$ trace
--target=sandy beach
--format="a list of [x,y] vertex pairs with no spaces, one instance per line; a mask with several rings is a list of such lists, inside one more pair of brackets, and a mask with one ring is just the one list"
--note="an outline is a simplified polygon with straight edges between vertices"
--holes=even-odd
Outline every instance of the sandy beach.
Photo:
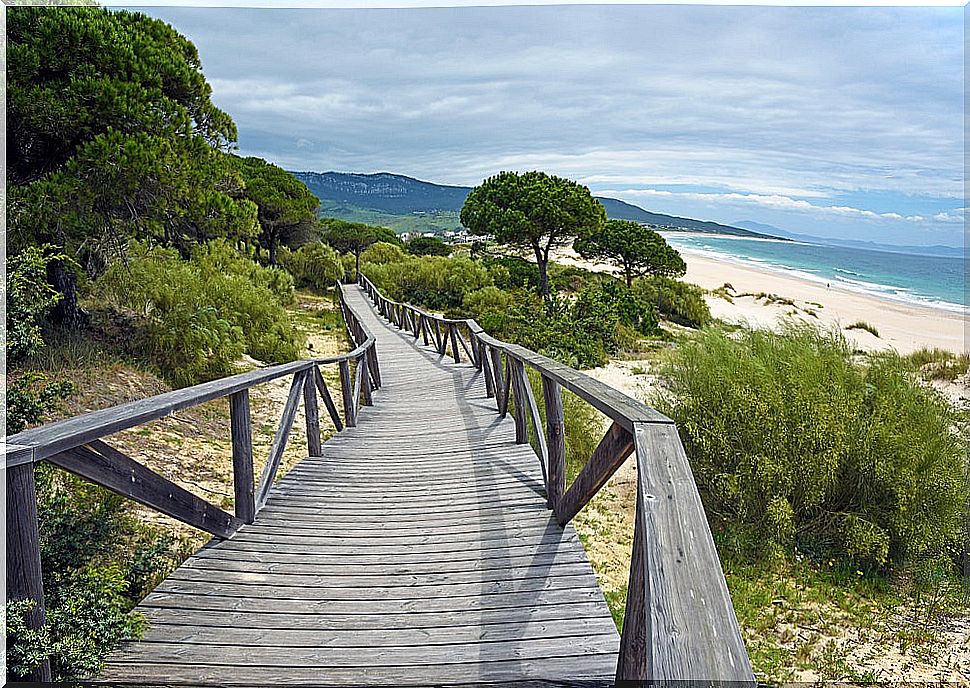
[[[794,317],[828,326],[840,327],[851,342],[859,349],[869,351],[892,348],[904,355],[922,347],[939,348],[959,353],[970,349],[970,320],[967,315],[934,308],[907,304],[847,290],[834,286],[830,287],[779,271],[766,270],[732,261],[714,259],[710,255],[681,250],[688,269],[684,279],[709,290],[717,289],[726,283],[732,285],[735,296],[729,300],[710,293],[706,298],[714,316],[726,321],[744,323],[758,327],[775,327],[786,317]],[[589,263],[567,248],[556,255],[555,261],[600,270],[612,270],[609,265]],[[879,333],[878,337],[862,329],[846,330],[846,326],[862,320],[874,326]],[[793,304],[755,296],[759,294],[771,294]]]

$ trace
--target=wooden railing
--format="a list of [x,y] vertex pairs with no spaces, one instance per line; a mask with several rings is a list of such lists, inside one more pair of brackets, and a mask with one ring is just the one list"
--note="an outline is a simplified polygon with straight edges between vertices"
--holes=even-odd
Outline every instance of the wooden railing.
[[[487,396],[496,399],[498,413],[503,417],[512,409],[517,443],[528,443],[531,423],[546,489],[547,502],[560,525],[565,525],[583,508],[631,454],[636,454],[637,492],[632,558],[616,678],[620,681],[728,681],[754,685],[754,679],[714,543],[682,443],[673,421],[655,410],[570,367],[529,350],[491,337],[473,320],[446,319],[413,306],[387,299],[365,275],[358,280],[381,314],[392,323],[459,363],[462,351],[483,374]],[[562,388],[576,394],[611,419],[611,426],[571,485],[566,486],[566,456]],[[546,420],[545,429],[525,366],[539,373]]]
[[[43,460],[220,538],[230,538],[242,524],[252,523],[270,495],[301,399],[305,410],[308,455],[321,454],[321,441],[318,392],[337,431],[356,425],[361,404],[371,405],[371,391],[381,385],[375,339],[344,300],[344,286],[337,286],[340,305],[354,349],[339,356],[314,360],[301,360],[248,372],[59,421],[9,436],[5,443],[7,494],[7,601],[30,599],[36,602],[27,622],[34,629],[44,624],[43,590],[33,464]],[[232,514],[188,491],[107,444],[102,438],[223,396],[229,398],[235,503]],[[255,484],[249,390],[254,386],[292,375],[287,399],[260,480]],[[337,364],[341,383],[342,419],[321,371],[321,366]],[[50,681],[50,670],[46,662],[25,680]]]

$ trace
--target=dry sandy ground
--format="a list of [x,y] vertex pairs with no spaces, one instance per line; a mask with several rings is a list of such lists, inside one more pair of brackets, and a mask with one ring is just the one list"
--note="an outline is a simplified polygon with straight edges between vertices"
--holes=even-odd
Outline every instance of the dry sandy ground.
[[[714,316],[723,320],[761,327],[776,327],[782,319],[792,316],[829,326],[841,327],[850,341],[858,348],[866,351],[893,348],[903,355],[923,347],[940,348],[958,353],[970,350],[970,319],[966,315],[933,308],[907,304],[815,283],[792,275],[761,269],[682,250],[688,269],[684,279],[709,290],[717,289],[726,283],[732,285],[736,294],[773,294],[794,302],[794,307],[748,296],[734,298],[732,302],[714,295],[707,295],[707,301]],[[611,266],[584,261],[569,248],[559,252],[554,259],[558,262],[604,271],[612,270]],[[858,321],[865,321],[875,326],[879,333],[878,338],[863,330],[844,330],[844,327]]]

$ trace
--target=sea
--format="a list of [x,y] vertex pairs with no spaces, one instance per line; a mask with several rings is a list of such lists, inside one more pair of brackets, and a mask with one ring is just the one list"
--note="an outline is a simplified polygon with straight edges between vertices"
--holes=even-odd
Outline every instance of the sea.
[[844,247],[792,241],[717,236],[697,233],[662,232],[673,247],[770,270],[777,270],[817,282],[897,301],[965,313],[968,301],[967,264],[966,256],[950,257],[893,252],[864,248]]

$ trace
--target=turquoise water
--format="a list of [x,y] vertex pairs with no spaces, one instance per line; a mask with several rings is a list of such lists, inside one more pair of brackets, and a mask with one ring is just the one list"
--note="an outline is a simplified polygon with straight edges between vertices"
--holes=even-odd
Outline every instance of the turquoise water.
[[709,253],[768,269],[784,270],[814,281],[895,300],[962,312],[967,304],[967,260],[963,257],[938,257],[784,241],[727,238],[708,235],[668,233],[663,234],[673,247]]

